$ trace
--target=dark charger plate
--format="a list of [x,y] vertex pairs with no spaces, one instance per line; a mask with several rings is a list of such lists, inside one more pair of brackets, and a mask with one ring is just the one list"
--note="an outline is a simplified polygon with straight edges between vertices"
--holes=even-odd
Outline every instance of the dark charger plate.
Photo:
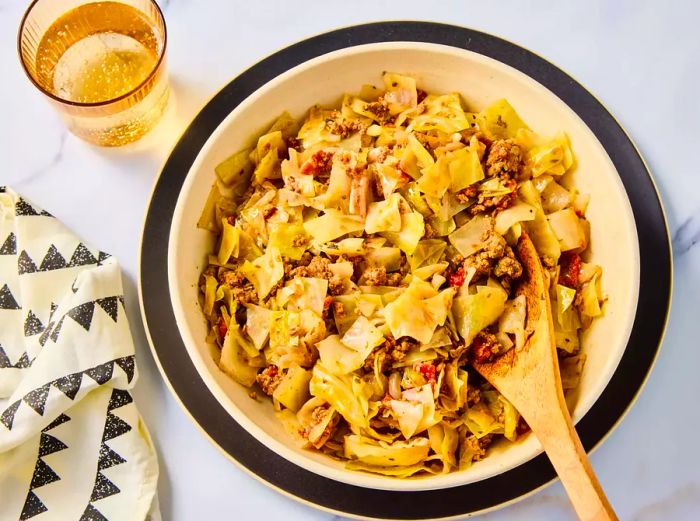
[[192,364],[177,328],[170,298],[166,263],[170,225],[180,191],[188,171],[205,142],[227,115],[248,96],[270,80],[301,63],[331,51],[364,44],[392,41],[413,41],[447,45],[480,53],[518,69],[548,88],[578,114],[600,141],[615,165],[629,197],[638,231],[641,265],[639,298],[635,320],[627,348],[611,380],[598,400],[576,427],[586,450],[591,450],[611,431],[634,401],[652,367],[663,335],[670,303],[672,269],[669,236],[660,200],[650,175],[639,153],[623,129],[594,96],[560,69],[533,53],[505,40],[467,28],[425,22],[384,22],[345,28],[310,38],[273,54],[241,74],[222,89],[198,114],[174,148],[161,173],[150,202],[142,238],[140,274],[141,304],[153,351],[171,388],[188,413],[220,448],[264,482],[298,499],[339,513],[367,518],[392,519],[440,518],[465,515],[493,508],[532,492],[555,478],[555,472],[544,454],[505,473],[479,482],[447,489],[413,492],[375,490],[344,484],[313,474],[277,455],[251,436],[228,414],[209,391]]

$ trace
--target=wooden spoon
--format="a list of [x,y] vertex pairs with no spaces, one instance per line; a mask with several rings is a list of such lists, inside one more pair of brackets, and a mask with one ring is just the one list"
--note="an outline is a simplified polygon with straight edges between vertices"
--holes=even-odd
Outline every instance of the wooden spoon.
[[563,393],[554,338],[550,301],[548,297],[548,276],[543,269],[537,252],[528,235],[524,231],[516,247],[516,253],[523,266],[523,275],[516,292],[525,296],[527,304],[526,331],[531,334],[521,349],[513,348],[492,362],[484,363],[473,362],[475,369],[499,391],[520,413],[541,443],[564,486],[578,516],[582,520],[618,520],[597,479],[573,425]]

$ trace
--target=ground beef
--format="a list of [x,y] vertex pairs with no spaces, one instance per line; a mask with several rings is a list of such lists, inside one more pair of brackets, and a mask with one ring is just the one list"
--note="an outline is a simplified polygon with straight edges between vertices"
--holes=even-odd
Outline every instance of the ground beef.
[[249,303],[258,303],[258,296],[254,286],[241,274],[235,271],[227,271],[222,273],[221,282],[227,284],[231,290],[233,297],[233,299],[242,304]]
[[493,270],[494,276],[500,278],[517,279],[522,275],[523,269],[521,264],[514,256],[510,247],[507,248],[510,250],[510,256],[505,256],[498,260]]
[[497,213],[512,206],[515,203],[517,183],[514,179],[509,179],[503,182],[505,186],[512,190],[512,192],[502,195],[494,196],[487,196],[482,193],[478,193],[477,200],[468,210],[471,215],[475,215],[492,212]]
[[309,238],[307,235],[303,234],[299,234],[292,239],[292,246],[297,247],[305,246],[309,242]]
[[256,376],[256,380],[262,391],[267,395],[271,396],[284,377],[284,372],[279,370],[278,366],[270,365],[265,368]]
[[398,272],[396,273],[392,273],[387,275],[387,279],[386,284],[388,286],[399,286],[401,283],[404,277],[404,275]]
[[476,197],[478,193],[478,188],[474,185],[470,185],[456,194],[457,201],[463,204],[469,204]]
[[385,266],[377,266],[375,267],[370,267],[365,270],[363,274],[364,281],[366,285],[373,286],[382,286],[386,285],[387,279],[387,275]]
[[496,233],[491,233],[484,238],[484,249],[466,258],[463,263],[463,269],[466,274],[471,267],[475,270],[474,279],[485,277],[492,275],[496,277],[509,289],[511,280],[519,278],[522,274],[522,265],[515,257],[514,253],[511,247],[507,245],[503,237]]
[[340,277],[331,273],[329,267],[331,263],[328,258],[318,255],[312,257],[307,266],[300,266],[291,271],[290,277],[302,277],[323,278],[328,280],[330,294],[335,296],[341,294],[345,288],[345,281]]
[[402,337],[397,340],[390,337],[385,340],[384,346],[386,347],[388,355],[390,356],[393,361],[401,362],[405,357],[407,352],[413,347],[418,346],[418,342],[409,337]]
[[303,149],[301,141],[297,138],[292,136],[290,136],[285,139],[286,143],[286,147],[287,149],[292,148],[299,152],[301,152]]
[[516,144],[514,140],[509,139],[507,140],[497,140],[493,142],[489,148],[486,159],[486,177],[500,176],[505,179],[512,179],[518,176],[522,167],[523,161],[523,155],[520,147]]
[[476,362],[481,363],[486,363],[491,361],[501,348],[500,344],[497,340],[495,335],[484,330],[477,334],[471,345],[471,355]]
[[479,387],[468,384],[467,397],[467,406],[473,406],[477,404],[481,401],[481,391]]
[[[324,405],[315,408],[311,414],[311,424],[305,433],[315,448],[320,449],[326,442],[330,438],[339,422],[340,418],[338,414],[330,410],[330,406]],[[323,422],[328,414],[334,414],[322,432],[312,439],[309,435],[315,426]]]
[[333,134],[338,135],[343,139],[349,137],[353,132],[364,131],[367,125],[358,119],[341,120],[341,121],[328,119],[330,120],[326,120],[326,128]]
[[478,461],[484,458],[486,454],[488,448],[491,444],[493,440],[493,434],[488,434],[479,439],[474,436],[469,436],[465,439],[465,443],[466,447],[473,455],[473,461]]
[[320,150],[316,152],[307,160],[301,165],[300,171],[304,174],[311,174],[315,176],[327,174],[331,171],[334,152],[324,150]]
[[378,359],[379,369],[382,372],[386,371],[390,368],[391,362],[391,358],[388,354],[386,344],[386,342],[373,350],[366,358],[363,367],[365,371],[372,372],[374,368],[375,359]]
[[439,234],[438,233],[430,223],[426,222],[424,226],[424,232],[423,239],[431,239],[439,236]]
[[463,261],[464,273],[468,273],[470,269],[475,269],[474,279],[478,279],[482,277],[486,277],[490,274],[492,261],[486,252],[481,251],[468,257]]
[[380,124],[384,124],[388,122],[392,119],[388,104],[383,98],[381,98],[374,102],[368,103],[364,106],[364,110],[374,115],[376,119]]

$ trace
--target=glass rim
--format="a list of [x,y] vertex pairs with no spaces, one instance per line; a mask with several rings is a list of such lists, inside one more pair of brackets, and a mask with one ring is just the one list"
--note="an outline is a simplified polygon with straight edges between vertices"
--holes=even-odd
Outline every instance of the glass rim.
[[149,0],[154,7],[162,23],[163,29],[163,42],[156,63],[145,79],[135,87],[117,97],[102,101],[96,102],[76,102],[62,98],[45,89],[34,77],[29,70],[23,56],[22,49],[22,36],[29,16],[34,7],[41,1],[46,0],[32,0],[23,14],[19,27],[17,37],[17,51],[22,68],[25,74],[34,86],[43,94],[55,101],[65,105],[76,107],[85,108],[106,106],[124,100],[128,98],[137,92],[153,79],[159,70],[165,58],[167,46],[167,27],[163,13],[158,3],[154,0]]

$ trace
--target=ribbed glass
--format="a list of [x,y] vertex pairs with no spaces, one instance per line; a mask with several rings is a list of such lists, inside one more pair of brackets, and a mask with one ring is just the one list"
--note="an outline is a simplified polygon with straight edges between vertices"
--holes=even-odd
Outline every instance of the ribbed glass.
[[[168,97],[166,66],[167,33],[162,13],[153,0],[120,0],[100,2],[73,0],[34,0],[25,13],[18,35],[18,50],[22,64],[30,80],[56,107],[72,132],[87,141],[104,146],[117,146],[137,140],[152,128],[165,110]],[[127,85],[128,89],[111,97],[92,99],[102,91],[89,84],[78,85],[84,78],[77,76],[72,79],[73,70],[66,64],[68,55],[76,63],[89,61],[91,49],[101,50],[101,38],[122,38],[147,52],[149,60],[140,63],[142,76],[133,76],[139,80],[131,86],[123,77],[109,77],[119,74],[121,64],[118,57],[112,57],[112,66],[106,74],[107,84]],[[89,100],[67,96],[58,83],[79,88],[92,96]],[[105,87],[104,76],[96,85]],[[91,37],[90,45],[82,45]]]

